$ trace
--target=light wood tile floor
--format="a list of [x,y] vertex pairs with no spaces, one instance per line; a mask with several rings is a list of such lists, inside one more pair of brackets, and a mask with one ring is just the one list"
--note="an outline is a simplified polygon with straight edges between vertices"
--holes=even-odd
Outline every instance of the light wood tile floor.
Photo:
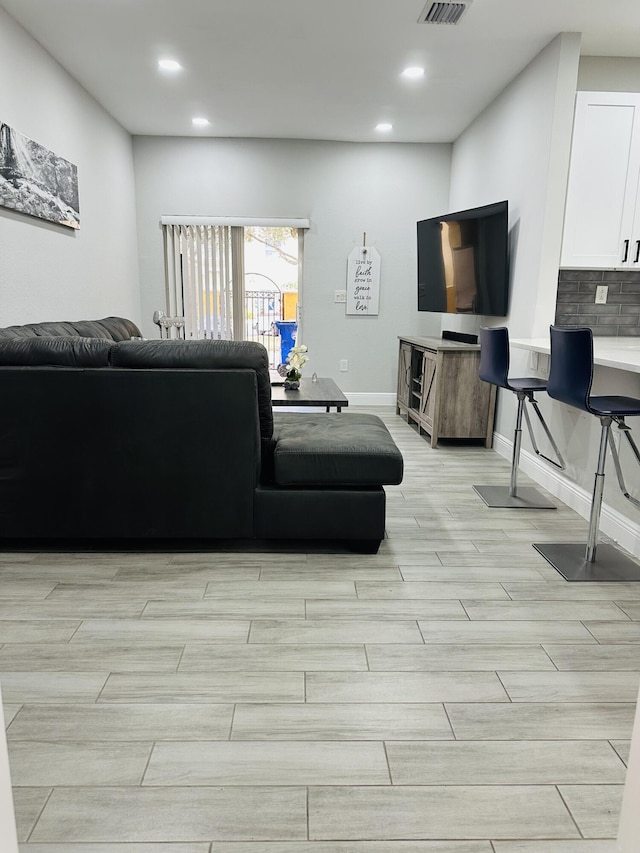
[[613,853],[640,672],[640,584],[567,584],[531,546],[535,540],[585,540],[587,524],[564,505],[553,511],[489,510],[472,489],[473,482],[508,483],[508,462],[479,447],[447,446],[435,450],[389,409],[379,410],[406,458],[404,484],[388,489],[387,537],[376,556],[353,555],[339,548],[248,548],[216,553],[100,554],[0,553],[0,673],[22,853]]

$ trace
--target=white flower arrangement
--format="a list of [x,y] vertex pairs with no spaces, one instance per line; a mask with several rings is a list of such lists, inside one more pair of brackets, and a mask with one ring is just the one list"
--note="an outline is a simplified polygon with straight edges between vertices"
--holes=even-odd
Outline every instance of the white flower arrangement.
[[302,344],[300,344],[293,347],[288,354],[286,362],[287,371],[286,376],[287,380],[292,381],[299,381],[301,377],[301,371],[303,366],[310,359],[307,355],[308,347]]

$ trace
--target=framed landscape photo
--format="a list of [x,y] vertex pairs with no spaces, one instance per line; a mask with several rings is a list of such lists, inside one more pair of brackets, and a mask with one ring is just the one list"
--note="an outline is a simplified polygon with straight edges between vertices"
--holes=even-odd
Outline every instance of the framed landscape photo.
[[80,228],[77,167],[73,164],[6,124],[0,122],[0,206],[71,228]]

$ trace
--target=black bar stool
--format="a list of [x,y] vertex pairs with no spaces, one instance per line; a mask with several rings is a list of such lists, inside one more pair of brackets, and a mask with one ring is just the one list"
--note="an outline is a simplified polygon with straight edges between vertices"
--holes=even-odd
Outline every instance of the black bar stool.
[[[480,332],[481,351],[478,376],[482,380],[517,394],[518,404],[513,447],[510,486],[474,485],[474,489],[489,507],[544,509],[556,509],[555,505],[545,498],[537,489],[530,487],[518,488],[517,480],[522,434],[522,419],[524,415],[533,448],[536,454],[559,469],[564,469],[564,461],[535,400],[534,392],[546,390],[547,384],[546,380],[533,377],[509,379],[508,375],[510,363],[509,336],[507,327],[491,328],[481,327]],[[552,446],[558,461],[551,460],[539,451],[525,404],[525,400],[531,405],[539,420]]]
[[638,507],[640,502],[630,495],[625,485],[619,458],[611,432],[611,426],[614,422],[626,437],[636,459],[640,464],[640,454],[624,418],[640,416],[640,399],[623,396],[591,396],[593,376],[593,336],[590,328],[563,328],[551,326],[551,367],[546,392],[553,398],[594,415],[600,419],[601,425],[600,445],[591,506],[587,545],[568,543],[552,543],[534,544],[534,548],[569,581],[640,581],[640,565],[612,545],[597,545],[599,522],[603,495],[607,444],[611,451],[620,487],[625,497]]

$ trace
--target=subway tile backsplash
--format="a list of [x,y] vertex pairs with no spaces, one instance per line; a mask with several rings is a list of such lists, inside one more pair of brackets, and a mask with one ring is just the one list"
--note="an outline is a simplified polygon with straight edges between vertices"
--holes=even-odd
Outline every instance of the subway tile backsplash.
[[[569,269],[562,269],[559,273],[555,323],[561,326],[577,325],[590,327],[593,331],[594,336],[629,337],[640,336],[640,271]],[[595,304],[596,289],[597,285],[608,285],[607,304]]]

